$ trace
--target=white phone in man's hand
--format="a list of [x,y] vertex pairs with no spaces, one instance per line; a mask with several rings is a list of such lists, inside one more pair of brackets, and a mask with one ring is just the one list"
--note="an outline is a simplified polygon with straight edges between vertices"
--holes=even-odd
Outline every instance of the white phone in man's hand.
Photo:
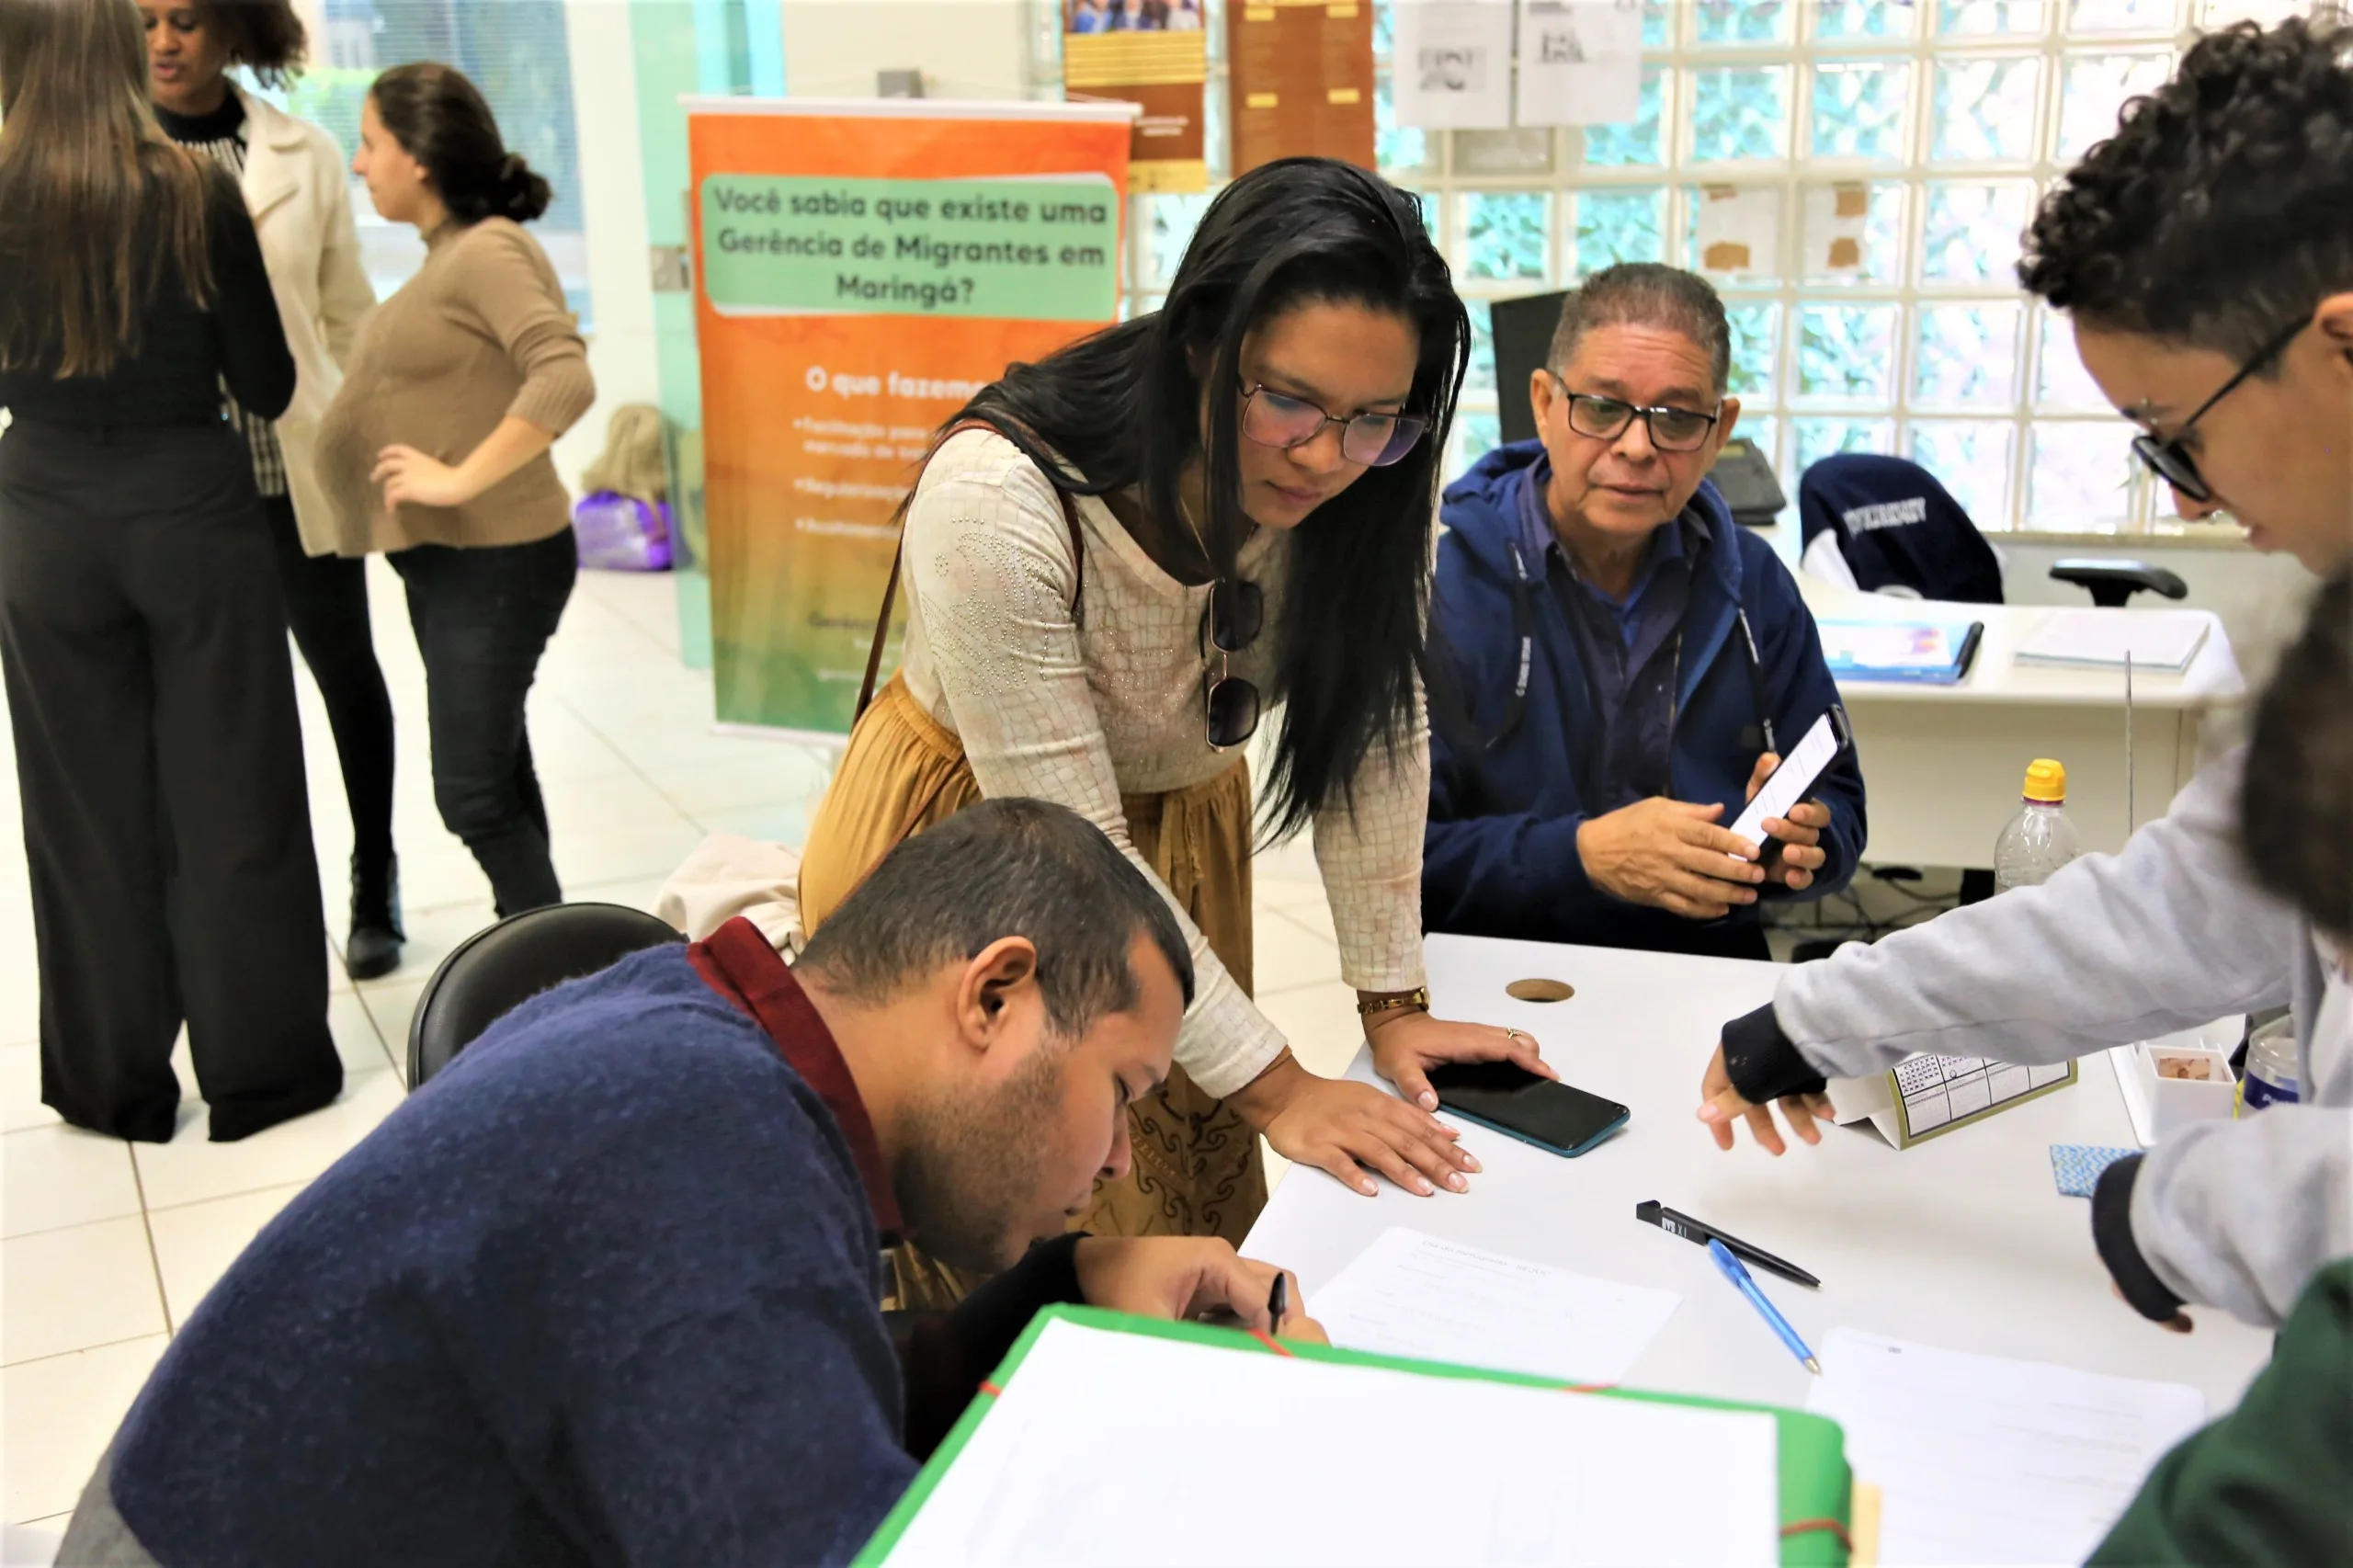
[[1797,744],[1778,765],[1729,830],[1758,845],[1762,850],[1768,842],[1762,824],[1768,818],[1787,818],[1789,812],[1807,798],[1807,792],[1841,752],[1845,740],[1843,725],[1837,722],[1839,711],[1835,706],[1819,718]]

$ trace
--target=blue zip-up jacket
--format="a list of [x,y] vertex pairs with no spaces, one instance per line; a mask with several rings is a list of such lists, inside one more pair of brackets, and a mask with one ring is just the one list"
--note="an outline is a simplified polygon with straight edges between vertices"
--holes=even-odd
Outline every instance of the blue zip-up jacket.
[[[1518,545],[1523,486],[1543,447],[1532,440],[1496,449],[1445,491],[1434,607],[1436,641],[1472,733],[1450,735],[1435,723],[1422,896],[1427,930],[1671,951],[1721,947],[1726,926],[1757,921],[1758,904],[1738,908],[1723,922],[1703,924],[1605,894],[1587,880],[1576,846],[1601,723],[1577,638],[1539,559]],[[1779,743],[1788,748],[1839,698],[1813,619],[1790,573],[1762,540],[1735,525],[1713,486],[1703,483],[1683,517],[1708,535],[1708,546],[1693,571],[1676,670],[1668,738],[1672,798],[1696,803],[1722,802],[1725,826],[1739,814],[1759,748],[1754,744],[1760,683]],[[1840,891],[1852,877],[1867,837],[1863,778],[1850,749],[1811,791],[1832,812],[1823,842],[1827,860],[1803,898]],[[1738,614],[1744,610],[1756,642],[1758,680],[1753,678]],[[1524,630],[1531,647],[1524,702],[1516,699]]]

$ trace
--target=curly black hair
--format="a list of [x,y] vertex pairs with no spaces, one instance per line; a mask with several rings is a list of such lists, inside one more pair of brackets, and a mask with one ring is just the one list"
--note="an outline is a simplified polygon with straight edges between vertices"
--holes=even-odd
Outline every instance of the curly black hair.
[[2244,848],[2259,884],[2296,905],[2316,927],[2342,941],[2353,941],[2353,838],[2345,829],[2353,817],[2353,574],[2342,570],[2326,584],[2313,602],[2304,631],[2285,654],[2262,699],[2246,757],[2240,815]]
[[207,25],[217,30],[227,48],[231,63],[247,67],[263,85],[274,88],[285,86],[299,75],[307,62],[308,38],[304,25],[290,0],[210,0],[201,6]]
[[2019,275],[2026,290],[2096,325],[2249,358],[2280,329],[2332,293],[2353,289],[2353,27],[2336,11],[2325,17],[2290,19],[2268,30],[2245,22],[2199,40],[2163,88],[2126,103],[2115,135],[2097,144],[2044,198],[2028,233]]

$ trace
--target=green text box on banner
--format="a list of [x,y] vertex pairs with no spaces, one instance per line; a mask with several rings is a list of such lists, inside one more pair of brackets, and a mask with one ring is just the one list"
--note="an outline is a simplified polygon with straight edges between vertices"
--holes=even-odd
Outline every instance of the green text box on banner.
[[730,316],[861,313],[1095,322],[1116,314],[1120,216],[1119,194],[1101,174],[995,179],[911,179],[778,176],[712,173],[701,186],[704,289],[714,312]]

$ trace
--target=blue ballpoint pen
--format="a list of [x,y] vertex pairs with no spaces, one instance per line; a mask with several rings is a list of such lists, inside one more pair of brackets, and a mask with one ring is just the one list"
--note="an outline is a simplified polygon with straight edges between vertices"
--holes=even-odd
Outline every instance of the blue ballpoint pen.
[[1802,1339],[1758,1288],[1741,1261],[1718,1240],[1710,1239],[1707,1248],[1722,1274],[1744,1293],[1790,1349],[1811,1372],[1818,1375],[1823,1369]]

